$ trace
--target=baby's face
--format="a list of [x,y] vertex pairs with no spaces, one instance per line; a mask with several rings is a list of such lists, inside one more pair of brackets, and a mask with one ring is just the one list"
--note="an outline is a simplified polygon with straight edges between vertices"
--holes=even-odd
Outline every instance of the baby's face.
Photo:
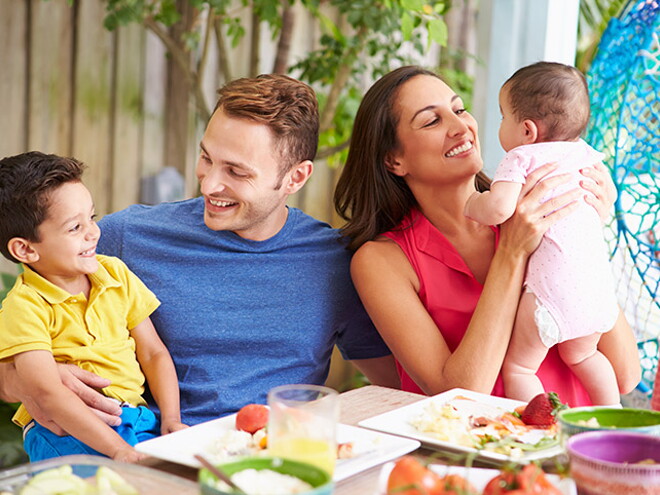
[[38,273],[56,285],[61,286],[79,277],[95,272],[98,268],[96,257],[96,247],[101,233],[95,221],[94,205],[89,190],[80,182],[69,182],[60,186],[51,193],[47,219],[38,226],[40,242],[32,243],[32,247],[38,255],[38,260],[30,264]]
[[526,144],[524,140],[525,135],[524,132],[525,130],[523,124],[517,120],[512,111],[508,93],[505,85],[500,91],[499,96],[499,104],[501,116],[502,117],[499,130],[499,138],[502,148],[507,152],[516,147]]

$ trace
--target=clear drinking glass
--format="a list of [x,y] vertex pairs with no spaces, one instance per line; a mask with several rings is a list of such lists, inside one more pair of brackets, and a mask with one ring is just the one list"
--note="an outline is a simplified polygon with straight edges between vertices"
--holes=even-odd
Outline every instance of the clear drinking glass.
[[299,384],[300,385],[285,385],[273,388],[268,395],[268,404],[270,408],[268,428],[268,450],[271,455],[310,463],[322,468],[333,475],[336,458],[336,429],[339,417],[339,403],[338,394],[335,390],[323,386]]

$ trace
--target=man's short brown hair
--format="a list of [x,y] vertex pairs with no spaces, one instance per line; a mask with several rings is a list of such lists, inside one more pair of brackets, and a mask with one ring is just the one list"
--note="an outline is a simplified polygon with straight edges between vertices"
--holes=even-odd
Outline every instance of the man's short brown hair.
[[242,78],[230,82],[218,90],[219,97],[214,111],[221,109],[230,117],[241,118],[264,124],[270,128],[273,134],[276,148],[280,156],[280,171],[281,177],[298,163],[307,160],[313,160],[317,152],[319,128],[319,120],[318,105],[315,93],[307,84],[287,76],[278,74],[264,74],[253,78]]

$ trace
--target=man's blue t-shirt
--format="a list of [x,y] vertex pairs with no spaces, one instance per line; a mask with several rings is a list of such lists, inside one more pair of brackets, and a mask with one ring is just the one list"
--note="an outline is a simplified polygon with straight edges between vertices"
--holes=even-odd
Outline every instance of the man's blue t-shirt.
[[367,359],[391,354],[365,313],[350,279],[349,267],[350,257],[336,230],[294,208],[289,208],[287,221],[279,233],[265,241],[246,240],[230,231],[212,231],[203,221],[204,204],[201,198],[152,206],[135,205],[106,217],[99,223],[102,231],[98,252],[121,258],[157,296],[162,304],[152,317],[155,327],[173,357],[180,385],[183,423],[192,425],[234,412],[247,403],[265,403],[268,390],[274,386],[290,383],[322,384],[327,377],[332,349],[336,343],[345,359]]

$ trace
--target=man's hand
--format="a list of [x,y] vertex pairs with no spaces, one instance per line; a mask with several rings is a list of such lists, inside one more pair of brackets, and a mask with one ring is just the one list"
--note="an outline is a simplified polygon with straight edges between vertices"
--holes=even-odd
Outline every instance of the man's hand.
[[[110,381],[95,374],[84,370],[73,364],[58,363],[58,369],[62,383],[73,392],[80,397],[83,402],[88,405],[99,418],[111,427],[121,424],[121,408],[116,400],[107,397],[96,390],[110,385]],[[40,424],[59,436],[68,434],[55,423],[51,419],[40,407],[38,403],[38,398],[32,397],[21,397],[21,401],[31,416]]]

